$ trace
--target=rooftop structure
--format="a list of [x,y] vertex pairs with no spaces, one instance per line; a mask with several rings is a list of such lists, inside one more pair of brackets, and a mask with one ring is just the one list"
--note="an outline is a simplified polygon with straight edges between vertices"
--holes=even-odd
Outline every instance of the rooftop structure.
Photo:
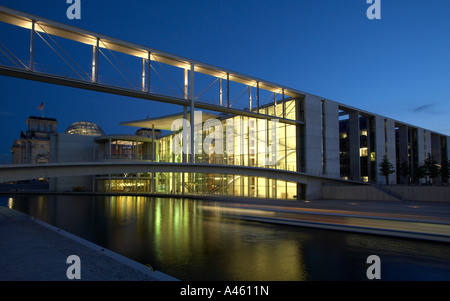
[[75,135],[96,136],[100,136],[105,135],[104,131],[97,125],[91,122],[82,121],[71,124],[65,131],[65,133]]
[[30,116],[27,120],[27,125],[28,127],[26,132],[21,131],[20,138],[16,140],[11,148],[12,156],[12,163],[15,164],[49,163],[50,139],[50,136],[57,131],[57,127],[58,123],[56,119],[42,117]]

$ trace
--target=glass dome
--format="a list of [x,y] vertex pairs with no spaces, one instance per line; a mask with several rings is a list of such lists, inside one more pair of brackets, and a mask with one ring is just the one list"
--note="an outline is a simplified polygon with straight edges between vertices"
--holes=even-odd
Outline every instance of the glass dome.
[[89,122],[81,121],[82,122],[78,122],[74,123],[68,127],[65,131],[65,133],[70,134],[80,135],[91,136],[101,136],[105,135],[105,134],[101,128],[97,125],[93,123]]

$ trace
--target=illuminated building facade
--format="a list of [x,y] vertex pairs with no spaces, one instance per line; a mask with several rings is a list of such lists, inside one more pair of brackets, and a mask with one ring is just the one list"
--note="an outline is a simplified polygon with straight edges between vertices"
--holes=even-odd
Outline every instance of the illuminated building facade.
[[52,118],[46,118],[42,117],[30,116],[27,120],[28,129],[25,133],[21,132],[20,139],[15,140],[13,146],[11,147],[12,157],[12,164],[40,164],[49,162],[50,142],[50,136],[57,131],[57,127],[58,123],[56,119]]
[[[407,162],[413,169],[430,154],[438,163],[449,159],[448,136],[365,112],[358,112],[328,100],[308,98],[298,99],[287,98],[275,105],[290,119],[306,120],[304,125],[278,122],[274,103],[261,106],[258,111],[273,117],[272,119],[229,114],[203,113],[200,120],[194,124],[194,133],[199,139],[194,142],[195,154],[191,157],[189,152],[191,139],[183,149],[183,127],[173,128],[173,124],[187,115],[183,113],[121,123],[128,126],[147,126],[137,130],[134,135],[106,135],[100,127],[92,123],[84,122],[74,123],[63,133],[55,133],[57,120],[45,118],[29,118],[27,135],[42,137],[34,140],[48,144],[46,163],[70,162],[117,161],[149,162],[182,164],[191,162],[193,156],[194,163],[219,166],[255,167],[254,171],[244,174],[195,172],[155,172],[108,174],[50,178],[50,191],[91,191],[107,193],[125,193],[204,196],[211,195],[287,200],[315,198],[320,192],[322,185],[365,183],[384,184],[385,178],[379,173],[379,165],[385,154],[396,169],[389,184],[405,184],[417,180],[413,172],[407,180],[398,172],[401,162]],[[312,177],[315,181],[292,181],[280,179],[276,173],[285,171]],[[274,177],[259,174],[259,170],[270,170]],[[207,126],[211,120],[217,121],[214,126]],[[276,159],[272,154],[276,142]],[[19,153],[17,146],[12,153]],[[269,160],[271,156],[276,160]]]
[[[244,116],[210,115],[205,116],[205,121],[215,119],[221,124],[219,133],[215,127],[204,129],[205,122],[199,122],[199,143],[194,148],[202,150],[195,153],[194,159],[196,163],[256,167],[278,170],[297,171],[296,125],[279,123],[275,128],[270,119],[260,119]],[[240,175],[213,173],[200,173],[195,171],[191,173],[171,173],[167,172],[135,174],[105,175],[97,177],[97,190],[109,192],[140,192],[170,194],[201,195],[219,195],[245,197],[285,199],[297,199],[299,185],[294,182],[269,178],[255,175]],[[173,152],[176,135],[181,135],[181,131],[175,131],[161,137],[160,132],[155,137],[155,143],[150,139],[146,142],[141,137],[137,143],[137,136],[130,137],[127,159],[148,160],[157,162],[174,163],[183,163],[183,158],[188,162],[189,158],[186,154]],[[106,136],[95,139],[99,146],[99,156],[108,160],[124,159],[122,155],[117,156],[118,142],[111,141],[111,147],[99,143],[110,139]],[[215,137],[209,147],[214,148],[220,144],[224,153],[206,153],[204,145],[199,145],[212,135]],[[271,149],[272,142],[270,138],[277,130],[277,156],[273,162],[268,161],[269,155],[267,151]],[[155,120],[147,119],[147,123],[156,122],[155,126],[171,123],[183,115],[172,115],[162,119]],[[289,116],[295,117],[295,100],[290,99],[277,105],[287,107]],[[271,111],[274,107],[270,106],[260,108],[261,112]],[[154,156],[141,150],[155,148]]]
[[[143,193],[181,195],[209,195],[285,199],[321,199],[323,185],[342,185],[366,183],[382,184],[386,178],[379,172],[380,163],[386,158],[394,165],[394,174],[388,178],[391,185],[407,181],[400,171],[405,162],[411,172],[408,181],[416,181],[415,169],[430,154],[439,164],[450,158],[449,136],[412,125],[268,81],[172,54],[63,24],[0,6],[0,21],[30,30],[31,47],[24,48],[31,56],[18,64],[13,60],[6,65],[0,65],[0,71],[4,75],[173,105],[181,109],[183,113],[120,123],[124,125],[151,130],[152,136],[114,136],[52,135],[50,143],[50,162],[128,161],[158,163],[172,172],[156,170],[154,163],[151,172],[111,174],[96,175],[97,171],[85,170],[91,177],[82,186],[85,191]],[[63,38],[58,45],[61,49],[85,48],[90,57],[82,62],[89,62],[85,67],[92,73],[61,74],[51,71],[35,70],[34,58],[35,48],[34,38],[41,32]],[[114,82],[107,81],[112,70],[104,67],[109,66],[98,62],[106,58],[113,67],[124,67],[135,80],[131,81],[119,71],[124,80]],[[180,118],[186,121],[181,131],[183,138],[182,153],[175,152],[180,146],[178,142],[180,128],[172,128],[173,122]],[[133,61],[133,64],[114,64],[107,56]],[[66,181],[67,185],[56,185],[55,190],[71,189],[75,182]],[[196,111],[202,112],[205,119],[195,120]],[[192,170],[173,171],[182,164]],[[170,132],[157,137],[154,129]],[[215,142],[200,145],[199,141],[211,139]],[[222,152],[210,152],[208,148],[219,149],[222,144]],[[267,146],[276,145],[276,152]],[[207,173],[200,170],[213,170],[217,172]],[[132,73],[139,66],[137,76]],[[275,131],[271,125],[278,122]],[[216,121],[208,124],[208,118]]]

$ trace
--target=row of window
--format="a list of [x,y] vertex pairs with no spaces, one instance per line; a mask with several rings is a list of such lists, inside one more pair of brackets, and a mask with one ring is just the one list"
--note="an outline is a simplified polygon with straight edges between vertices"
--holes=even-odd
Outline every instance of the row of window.
[[261,198],[286,199],[297,200],[297,183],[292,182],[261,177],[238,175],[210,174],[202,173],[185,173],[183,182],[183,173],[160,172],[154,174],[154,177],[150,176],[128,177],[117,178],[117,177],[97,179],[100,180],[99,189],[108,192],[149,193],[156,193],[179,194],[183,193],[189,195],[220,195]]
[[40,124],[36,124],[34,127],[35,132],[36,131],[40,131],[39,130],[43,132],[47,131],[48,132],[53,132],[53,128],[51,124],[47,125],[43,124],[39,125]]
[[[195,154],[195,162],[200,163],[206,163],[245,166],[263,167],[295,171],[297,170],[296,127],[295,125],[280,123],[275,127],[271,120],[258,119],[242,116],[237,116],[230,119],[222,121],[222,132],[218,132],[214,127],[202,132],[196,142],[195,149],[202,149],[201,154]],[[183,159],[181,154],[174,154],[174,145],[177,141],[174,136],[178,134],[174,134],[162,138],[158,140],[159,144],[157,152],[157,161],[162,162],[182,162]],[[205,140],[214,137],[210,145],[210,154],[205,153]],[[232,126],[232,131],[226,128]],[[278,133],[273,133],[275,129]],[[189,145],[186,149],[190,150]]]

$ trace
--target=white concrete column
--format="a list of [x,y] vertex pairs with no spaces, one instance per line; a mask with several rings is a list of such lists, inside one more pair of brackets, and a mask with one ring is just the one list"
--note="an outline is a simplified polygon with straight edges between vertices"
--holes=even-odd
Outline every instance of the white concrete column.
[[306,94],[304,102],[305,126],[305,135],[304,139],[305,147],[305,172],[319,175],[322,174],[322,134],[321,115],[322,99],[316,96]]
[[375,122],[375,144],[376,162],[377,178],[376,183],[381,184],[385,183],[385,179],[384,177],[380,175],[379,171],[380,167],[379,166],[387,152],[387,143],[385,133],[385,119],[381,116],[375,116],[374,120]]
[[425,130],[420,128],[418,128],[417,131],[417,145],[418,143],[417,149],[418,153],[417,155],[418,159],[418,163],[421,164],[424,160],[426,157],[426,153],[425,134]]
[[325,142],[326,158],[325,156],[326,164],[326,174],[329,176],[339,178],[340,172],[340,161],[339,138],[339,109],[337,103],[329,100],[325,100],[324,103],[325,110],[324,114],[325,122]]
[[[396,169],[396,147],[395,128],[395,124],[394,120],[388,119],[386,119],[386,136],[387,150],[387,154],[388,160],[393,164],[395,171]],[[396,184],[396,170],[394,173],[390,175],[389,180],[389,184]],[[379,173],[379,166],[377,166],[378,170]]]
[[399,163],[401,164],[405,161],[409,163],[410,163],[408,159],[408,126],[404,125],[402,125],[398,127],[399,134],[399,146],[398,144],[399,150]]
[[[424,152],[425,152],[424,158],[426,158],[428,155],[428,153],[431,153],[431,132],[427,130],[424,131],[425,141],[425,148]],[[423,159],[422,161],[419,161],[419,163],[423,163]]]
[[361,172],[360,163],[360,132],[359,111],[349,112],[349,142],[350,166],[350,170],[351,180],[360,181]]

